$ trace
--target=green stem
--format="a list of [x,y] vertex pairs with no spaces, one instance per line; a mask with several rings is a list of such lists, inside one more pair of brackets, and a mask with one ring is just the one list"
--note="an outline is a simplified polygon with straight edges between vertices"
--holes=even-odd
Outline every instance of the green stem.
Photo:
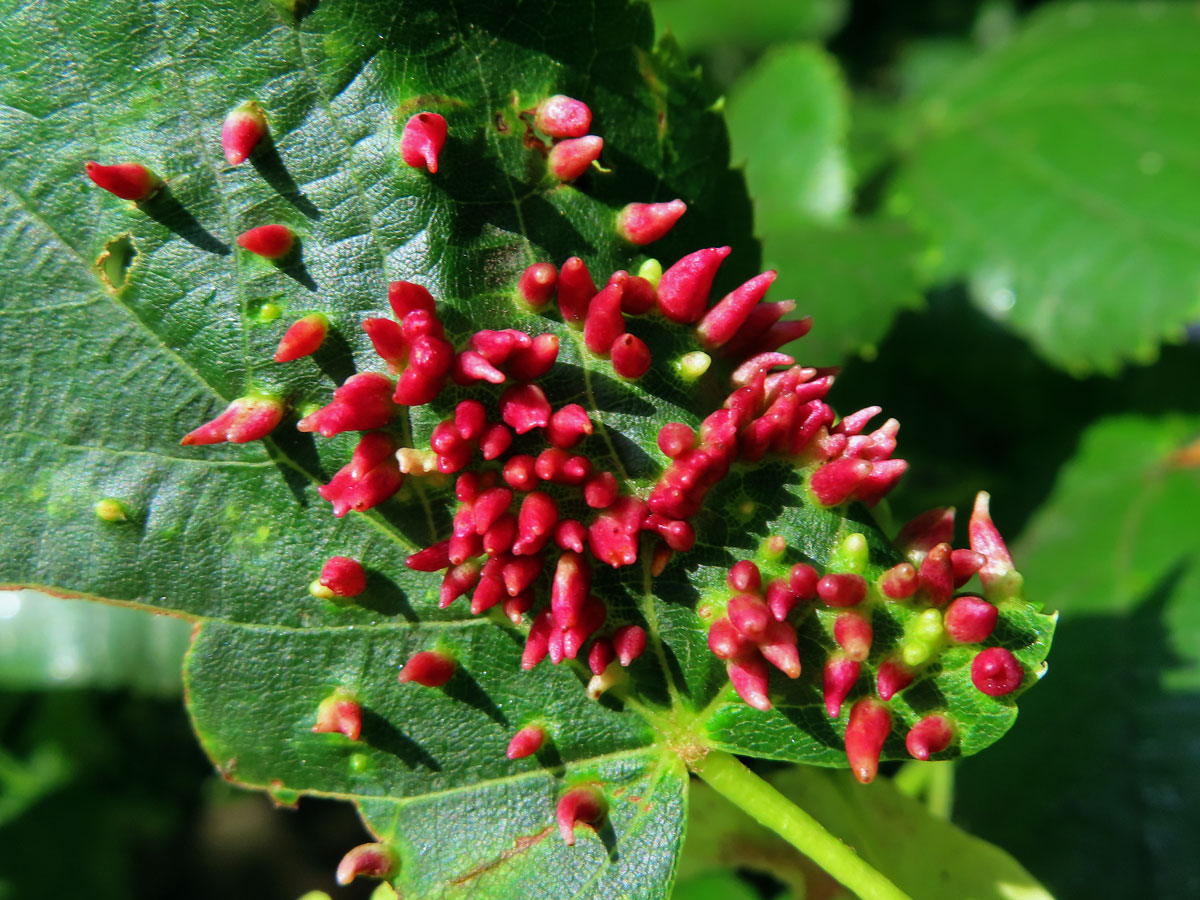
[[714,750],[693,765],[693,771],[712,788],[762,825],[772,830],[863,900],[912,900],[883,875],[860,858],[852,848],[830,833],[817,821],[728,753]]

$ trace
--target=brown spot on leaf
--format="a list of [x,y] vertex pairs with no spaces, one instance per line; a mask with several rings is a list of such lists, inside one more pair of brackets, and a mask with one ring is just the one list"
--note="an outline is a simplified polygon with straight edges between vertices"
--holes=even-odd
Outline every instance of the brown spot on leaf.
[[455,886],[463,885],[493,869],[501,865],[513,857],[525,852],[539,843],[555,831],[554,826],[548,826],[540,832],[530,835],[518,836],[512,847],[502,853],[494,859],[483,864],[450,882]]

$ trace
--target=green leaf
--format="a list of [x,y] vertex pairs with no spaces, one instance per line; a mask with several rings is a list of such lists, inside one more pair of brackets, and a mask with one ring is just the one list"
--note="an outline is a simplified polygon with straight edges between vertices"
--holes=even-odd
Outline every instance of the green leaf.
[[[776,788],[812,815],[910,896],[932,900],[1052,900],[1051,895],[1008,853],[929,813],[921,803],[900,793],[889,780],[881,779],[864,788],[845,773],[826,772],[798,765],[772,774],[768,779]],[[681,862],[681,875],[708,870],[716,866],[738,866],[764,871],[790,885],[796,898],[836,889],[807,859],[739,811],[728,812],[716,795],[703,786],[696,787],[692,801],[692,828],[702,828],[706,839],[694,848],[690,842]]]
[[814,317],[813,329],[800,344],[791,347],[807,365],[838,365],[853,355],[872,357],[879,342],[887,335],[895,316],[904,309],[923,306],[918,277],[925,259],[925,242],[903,222],[874,219],[856,219],[839,226],[782,225],[763,235],[764,264],[780,272],[775,288],[782,296],[796,299],[797,313]]
[[[1200,744],[1200,550],[1196,541],[1195,511],[1200,503],[1200,476],[1193,443],[1200,431],[1200,418],[1193,416],[1146,417],[1129,415],[1102,420],[1084,434],[1077,455],[1061,473],[1053,494],[1022,536],[1019,549],[1026,577],[1044,587],[1046,603],[1061,610],[1055,667],[1013,734],[984,767],[968,762],[960,766],[960,813],[969,828],[1006,846],[1062,896],[1127,897],[1138,893],[1168,898],[1190,896],[1200,882],[1200,866],[1190,850],[1200,838],[1200,825],[1186,812],[1200,802],[1197,749]],[[1032,830],[996,771],[1022,774],[1024,795],[1038,798],[1039,826]],[[1061,726],[1064,704],[1071,704],[1070,728]],[[1190,461],[1176,454],[1192,445]]]
[[767,46],[781,41],[823,37],[833,32],[845,18],[845,0],[761,0],[739,7],[720,0],[651,0],[656,21],[673,35],[688,52],[709,49],[718,49],[734,45],[753,47]]
[[110,688],[127,686],[144,693],[172,695],[181,691],[180,667],[191,629],[190,624],[174,617],[145,615],[134,610],[28,592],[0,592],[0,683],[7,689],[62,687]]
[[1192,60],[1200,51],[1192,10],[1184,5],[1085,4],[1052,5],[1035,14],[1013,40],[943,80],[917,102],[905,144],[905,160],[891,188],[890,206],[926,228],[940,247],[940,277],[968,276],[978,304],[1029,338],[1046,358],[1072,371],[1113,370],[1129,360],[1152,361],[1161,342],[1182,340],[1185,325],[1200,316],[1196,259],[1200,239],[1191,216],[1200,188],[1189,150],[1197,140]]
[[775,47],[737,81],[726,104],[735,163],[745,164],[748,185],[755,202],[756,228],[760,234],[769,234],[781,225],[788,226],[800,221],[834,221],[848,210],[852,192],[851,175],[845,151],[847,91],[836,62],[818,47],[802,44]]
[[763,240],[765,265],[781,273],[774,291],[797,302],[797,315],[813,315],[817,325],[798,351],[807,365],[838,365],[848,356],[869,352],[885,334],[898,310],[920,304],[917,264],[924,242],[902,222],[847,218],[853,189],[847,145],[847,91],[836,62],[819,48],[809,45],[785,45],[769,52],[735,84],[727,103],[734,162],[744,161],[748,185],[755,204],[756,230]]
[[[433,291],[447,338],[460,350],[479,328],[555,334],[559,360],[538,382],[554,406],[583,403],[596,427],[579,449],[598,470],[614,472],[625,495],[647,496],[667,464],[655,437],[670,420],[696,425],[727,399],[733,361],[719,358],[701,378],[684,377],[679,358],[697,347],[694,331],[655,315],[628,321],[658,363],[638,382],[622,380],[552,308],[537,314],[515,299],[517,278],[529,263],[581,255],[602,282],[613,269],[638,270],[648,255],[617,236],[616,214],[627,202],[684,198],[689,212],[652,251],[668,263],[699,246],[738,245],[716,285],[721,293],[757,269],[743,182],[729,170],[724,121],[671,42],[656,48],[644,6],[603,0],[568,8],[543,0],[512,10],[481,0],[433,12],[426,4],[347,0],[306,9],[223,0],[0,3],[10,27],[0,45],[0,145],[13,155],[0,183],[5,268],[19,273],[0,321],[0,343],[14,356],[0,394],[13,418],[0,444],[5,540],[0,548],[0,581],[175,613],[196,622],[185,666],[188,707],[203,746],[225,777],[290,804],[305,792],[355,801],[369,829],[399,855],[395,884],[406,897],[525,896],[537,890],[576,897],[666,897],[683,835],[688,766],[713,748],[842,767],[848,707],[830,722],[819,686],[836,612],[822,607],[797,616],[804,673],[794,682],[773,678],[771,712],[752,711],[729,687],[724,664],[707,650],[706,627],[728,602],[727,569],[738,559],[758,558],[769,578],[802,560],[874,579],[900,556],[864,506],[819,507],[808,490],[817,455],[738,463],[693,518],[698,544],[651,575],[655,543],[647,534],[634,567],[597,566],[591,591],[605,602],[607,627],[644,625],[650,646],[598,701],[588,698],[583,661],[520,670],[529,621],[438,606],[440,576],[407,568],[406,557],[450,534],[457,505],[451,478],[411,475],[388,502],[338,520],[318,492],[349,460],[357,434],[319,440],[293,426],[354,372],[385,370],[360,324],[385,312],[388,281],[412,279]],[[947,708],[960,725],[950,757],[979,751],[1012,725],[1018,693],[991,699],[972,688],[967,670],[977,646],[941,646],[910,689],[891,703],[894,727],[883,757],[904,757],[903,734],[929,710]],[[586,98],[605,143],[601,163],[570,186],[551,180],[527,111],[556,91]],[[281,396],[290,406],[283,425],[261,442],[180,447],[180,438],[245,394]],[[424,449],[464,396],[479,399],[495,421],[504,385],[450,385],[432,403],[400,412],[386,430],[401,446]],[[166,179],[166,189],[135,206],[97,190],[82,175],[85,160],[140,160]],[[990,642],[1011,647],[1034,682],[1047,652],[1053,621],[1014,599]],[[217,139],[227,110],[252,98],[267,112],[271,138],[244,166],[223,165]],[[398,156],[401,125],[418,109],[443,113],[450,131],[436,174],[408,167]],[[924,602],[886,604],[871,593],[877,640],[851,701],[870,692],[877,664],[896,649]],[[557,799],[578,783],[602,790],[608,814],[567,848],[554,821]],[[280,365],[270,359],[287,323],[313,311],[327,315],[331,333],[315,356]],[[321,599],[309,589],[326,559],[351,554],[367,569],[367,590],[346,603]],[[241,232],[273,221],[298,234],[300,250],[275,264],[234,247]],[[438,689],[397,683],[397,670],[417,652],[437,649],[455,659],[455,676]],[[362,736],[312,732],[320,703],[333,695],[351,695],[362,711]],[[515,731],[536,723],[549,734],[539,755],[511,762],[504,752]],[[564,513],[592,520],[576,489],[546,484]],[[769,561],[759,550],[768,534],[785,538],[785,553]],[[552,555],[535,590],[540,610],[548,600]],[[542,451],[543,434],[521,436],[512,451]]]

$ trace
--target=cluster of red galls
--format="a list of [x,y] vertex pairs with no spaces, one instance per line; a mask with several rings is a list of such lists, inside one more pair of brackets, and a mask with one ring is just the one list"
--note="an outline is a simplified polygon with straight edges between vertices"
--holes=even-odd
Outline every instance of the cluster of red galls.
[[[952,549],[953,509],[937,509],[918,517],[903,528],[896,542],[909,559],[884,572],[872,587],[860,573],[835,571],[822,575],[808,563],[797,563],[764,584],[761,569],[750,559],[732,565],[726,581],[730,593],[709,628],[709,648],[725,662],[732,685],[746,703],[765,712],[773,706],[768,696],[768,662],[793,680],[802,674],[795,622],[819,607],[837,611],[831,631],[836,648],[829,654],[822,670],[822,688],[827,714],[836,719],[873,651],[872,611],[882,603],[909,603],[913,609],[932,609],[939,624],[916,665],[907,664],[899,646],[876,658],[875,698],[863,697],[852,706],[844,737],[848,760],[860,781],[873,779],[883,746],[893,727],[887,702],[912,683],[945,643],[971,646],[988,640],[998,623],[999,609],[983,597],[968,594],[955,597],[953,593],[978,572],[985,592],[1000,599],[1013,595],[1018,578],[1007,550],[989,515],[987,494],[979,494],[969,525],[970,549]],[[970,675],[974,687],[988,696],[1001,697],[1013,692],[1024,682],[1025,670],[1009,649],[997,646],[981,649],[972,660]],[[955,737],[955,721],[945,713],[928,713],[907,730],[904,743],[911,756],[924,761],[948,748]],[[769,555],[772,565],[784,549],[782,539],[774,537]]]

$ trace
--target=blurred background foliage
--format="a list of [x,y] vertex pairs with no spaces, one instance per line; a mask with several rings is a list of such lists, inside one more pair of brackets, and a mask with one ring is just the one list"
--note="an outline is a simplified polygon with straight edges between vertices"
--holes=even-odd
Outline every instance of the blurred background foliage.
[[[912,465],[889,510],[897,524],[931,506],[952,503],[965,513],[976,490],[992,491],[994,517],[1014,547],[1032,598],[1063,614],[1045,685],[1029,695],[1014,731],[993,750],[957,764],[909,764],[867,789],[848,791],[840,774],[761,767],[791,794],[922,898],[955,896],[955,859],[994,869],[997,886],[1019,882],[1008,861],[945,820],[1008,851],[1060,898],[1196,897],[1200,891],[1200,524],[1200,36],[1200,14],[1192,3],[1005,3],[980,0],[653,0],[656,18],[725,100],[736,164],[745,167],[766,265],[781,270],[773,298],[793,297],[817,325],[795,350],[804,364],[842,366],[833,401],[844,412],[875,403],[904,423],[900,446]],[[56,898],[83,887],[91,899],[213,897],[293,900],[311,890],[365,898],[371,887],[335,888],[332,869],[362,832],[349,806],[306,798],[290,816],[220,782],[196,745],[178,694],[187,623],[28,593],[0,595],[0,898]],[[680,900],[839,897],[803,859],[747,823],[712,813],[699,790],[676,895]]]

